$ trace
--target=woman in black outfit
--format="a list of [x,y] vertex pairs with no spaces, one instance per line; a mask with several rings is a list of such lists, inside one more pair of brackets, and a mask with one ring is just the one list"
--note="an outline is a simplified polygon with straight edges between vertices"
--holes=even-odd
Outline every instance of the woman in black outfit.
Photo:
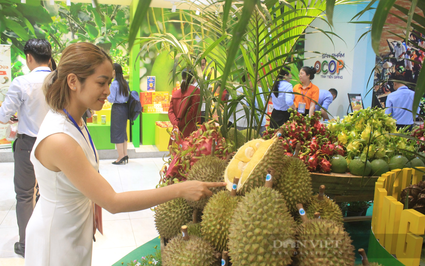
[[113,76],[114,80],[111,84],[110,89],[110,94],[107,99],[111,103],[113,103],[111,113],[111,134],[111,143],[115,143],[118,153],[118,159],[111,164],[122,164],[128,162],[127,145],[127,136],[126,129],[127,125],[128,113],[127,103],[129,96],[129,87],[128,82],[124,80],[122,68],[119,64],[115,63],[113,65]]

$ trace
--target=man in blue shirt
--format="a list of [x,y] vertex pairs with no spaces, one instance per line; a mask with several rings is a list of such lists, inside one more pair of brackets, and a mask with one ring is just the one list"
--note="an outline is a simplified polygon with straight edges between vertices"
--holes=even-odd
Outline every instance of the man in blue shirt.
[[[415,93],[403,84],[404,76],[400,74],[396,74],[392,76],[395,91],[388,95],[386,102],[386,109],[385,113],[391,115],[396,121],[397,130],[404,127],[408,126],[410,131],[414,122],[413,117],[419,113],[419,107],[416,114],[412,114],[412,112],[406,110],[410,110],[412,110],[413,104],[414,95]],[[401,108],[405,108],[405,110]]]
[[332,88],[328,91],[324,90],[320,90],[319,93],[319,98],[318,105],[316,105],[316,111],[321,111],[322,118],[325,120],[329,120],[329,117],[327,111],[329,107],[329,106],[336,98],[338,93],[336,89]]

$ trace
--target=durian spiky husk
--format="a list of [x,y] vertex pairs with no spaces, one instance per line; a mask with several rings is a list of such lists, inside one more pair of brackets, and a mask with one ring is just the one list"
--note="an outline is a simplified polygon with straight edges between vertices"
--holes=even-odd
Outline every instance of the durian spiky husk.
[[[354,248],[351,244],[352,242],[350,237],[343,227],[332,221],[320,219],[313,219],[299,225],[297,231],[298,235],[297,239],[301,244],[298,245],[297,265],[301,266],[324,265],[353,266],[355,261]],[[320,264],[316,263],[320,260]]]
[[323,200],[319,200],[317,195],[313,196],[312,196],[308,206],[306,209],[306,214],[309,219],[313,219],[314,217],[314,213],[319,211],[320,215],[320,219],[329,220],[333,221],[340,225],[341,227],[343,224],[343,215],[341,210],[339,206],[332,200],[325,196],[324,195]]
[[[226,168],[226,162],[223,160],[213,156],[205,156],[195,163],[191,169],[187,177],[187,180],[194,180],[206,182],[222,182],[224,179],[224,172]],[[188,203],[191,207],[199,209],[203,209],[210,198],[206,198],[198,201],[188,201]],[[210,189],[214,194],[225,189],[224,187],[214,187]]]
[[241,197],[232,197],[229,191],[221,191],[215,195],[211,197],[211,198],[204,209],[203,216],[201,224],[202,231],[202,235],[205,240],[212,244],[215,249],[220,252],[227,249],[228,237],[228,233],[231,219],[234,211],[238,203],[241,199]]
[[229,243],[228,241],[229,253],[233,265],[237,266],[242,265],[270,266],[277,265],[287,265],[291,263],[291,256],[294,251],[292,247],[283,248],[276,248],[274,244],[278,241],[284,241],[288,239],[294,239],[295,223],[288,211],[285,201],[280,193],[275,190],[264,187],[254,189],[243,198],[234,211],[229,230]]
[[154,217],[155,217],[155,225],[158,231],[160,236],[167,239],[171,238],[179,234],[181,229],[181,226],[186,224],[193,219],[192,218],[193,208],[189,206],[185,199],[179,198],[164,203],[159,205],[156,209]]
[[201,223],[197,223],[189,222],[187,225],[187,231],[190,236],[197,236],[202,238]]
[[206,266],[213,265],[219,261],[215,256],[215,251],[211,245],[207,242],[201,238],[196,236],[190,236],[190,240],[184,240],[182,236],[177,236],[170,240],[166,246],[163,252],[162,257],[162,262],[164,266],[187,266],[204,265]]
[[273,138],[266,141],[262,139],[258,139],[252,140],[244,144],[237,152],[228,165],[225,172],[225,181],[227,184],[227,189],[231,192],[234,178],[240,178],[237,188],[237,194],[244,195],[256,187],[263,187],[265,183],[265,178],[269,169],[274,169],[276,173],[280,173],[282,166],[282,158],[285,156],[284,151],[281,146],[281,141],[277,138]]
[[305,205],[308,203],[312,194],[312,186],[310,173],[307,168],[305,164],[299,159],[295,157],[285,156],[280,158],[281,164],[276,172],[278,173],[278,177],[275,179],[274,183],[273,188],[279,191],[283,196],[291,213],[297,212],[296,204],[301,203]]

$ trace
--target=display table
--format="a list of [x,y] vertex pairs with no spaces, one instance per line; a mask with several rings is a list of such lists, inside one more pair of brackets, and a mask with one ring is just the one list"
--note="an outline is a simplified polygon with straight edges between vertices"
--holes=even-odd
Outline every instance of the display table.
[[141,246],[140,246],[131,252],[115,263],[111,266],[118,266],[127,265],[127,263],[132,262],[135,260],[139,261],[141,257],[146,256],[150,254],[154,254],[156,250],[155,251],[155,247],[156,245],[159,251],[160,247],[160,239],[157,237],[150,241]]
[[115,149],[115,144],[111,143],[110,140],[110,121],[106,121],[108,122],[104,125],[100,124],[100,121],[98,124],[88,123],[87,124],[88,129],[92,138],[94,144],[97,150],[102,150]]
[[142,145],[155,145],[155,126],[156,126],[155,122],[158,121],[169,121],[168,114],[169,113],[141,113],[142,120],[141,125]]
[[349,173],[344,174],[332,173],[324,174],[326,173],[311,172],[310,175],[312,179],[312,185],[314,193],[318,193],[320,185],[326,185],[326,194],[336,202],[368,201],[373,200],[374,196],[375,184],[378,179],[377,176],[366,177],[356,176]]

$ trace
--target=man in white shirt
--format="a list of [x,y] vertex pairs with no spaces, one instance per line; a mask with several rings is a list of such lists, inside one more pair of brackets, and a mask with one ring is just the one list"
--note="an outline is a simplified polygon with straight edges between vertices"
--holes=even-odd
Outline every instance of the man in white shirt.
[[14,159],[15,163],[14,172],[14,180],[17,203],[16,208],[17,219],[19,230],[19,242],[16,242],[14,248],[16,253],[24,257],[25,251],[25,232],[27,224],[32,214],[35,203],[34,195],[35,177],[33,166],[30,160],[30,154],[42,122],[49,109],[42,89],[42,85],[45,78],[51,71],[48,65],[51,57],[51,45],[46,40],[36,39],[31,39],[25,44],[24,51],[26,58],[26,63],[31,72],[29,74],[15,78],[11,84],[0,109],[0,123],[4,124],[9,123],[12,116],[17,112],[19,121],[18,126],[18,137],[14,143]]

